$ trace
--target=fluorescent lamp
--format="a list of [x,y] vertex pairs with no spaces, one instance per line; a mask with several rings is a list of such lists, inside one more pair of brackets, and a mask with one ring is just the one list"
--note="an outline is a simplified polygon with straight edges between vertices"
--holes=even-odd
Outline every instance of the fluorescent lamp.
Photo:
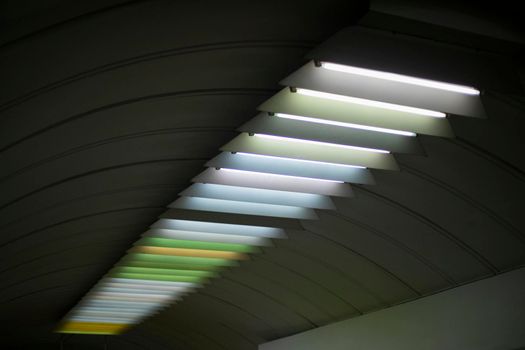
[[[246,202],[252,202],[283,205],[308,208],[325,209],[334,209],[334,206],[329,197],[315,194],[272,190],[246,187],[230,186],[206,183],[195,183],[179,195],[231,200]],[[247,157],[244,155],[234,154],[236,158],[242,158]],[[239,245],[242,247],[246,246],[252,249],[257,249],[251,245]],[[196,241],[187,241],[191,243]],[[256,161],[261,162],[258,159]]]
[[[119,266],[112,270],[116,272],[131,273],[159,274],[186,276],[210,277],[216,274],[212,271],[196,270],[173,269],[165,268],[149,268],[139,267],[123,266]],[[149,242],[153,241],[155,239],[150,239]]]
[[370,77],[380,79],[421,86],[471,95],[479,95],[480,91],[471,87],[448,83],[413,77],[399,74],[380,71],[332,63],[322,62],[320,67],[330,70],[356,75]]
[[[147,307],[139,305],[140,306],[134,306],[133,304],[138,302],[118,302],[118,305],[114,305],[115,301],[94,301],[87,303],[80,308],[83,309],[103,309],[109,312],[132,312],[151,315],[159,312],[166,307],[165,305],[156,303]],[[123,305],[120,303],[127,303],[127,305]]]
[[184,263],[175,263],[155,262],[151,262],[139,260],[130,260],[125,258],[117,264],[120,266],[125,266],[145,268],[175,269],[184,270],[198,270],[215,271],[220,267],[211,265],[199,265],[195,264],[195,265]]
[[109,289],[119,289],[132,291],[133,290],[141,291],[142,290],[148,290],[152,292],[165,293],[184,292],[192,289],[194,286],[188,287],[164,286],[146,285],[141,284],[123,283],[108,283],[104,282],[97,285],[97,288],[100,288],[102,290],[106,288]]
[[230,200],[199,197],[181,197],[168,207],[194,210],[198,210],[214,212],[228,213],[248,215],[291,218],[300,219],[316,219],[317,217],[314,211],[310,209],[297,206],[293,206],[244,201]]
[[167,298],[161,298],[139,297],[126,297],[107,295],[99,295],[101,296],[88,297],[96,301],[107,301],[114,302],[112,301],[121,302],[123,301],[128,302],[144,302],[148,303],[149,302],[154,303],[160,305],[167,305],[173,298],[165,297]]
[[121,319],[110,318],[102,317],[75,317],[77,316],[69,318],[69,321],[74,322],[96,323],[100,322],[100,323],[123,324],[133,324],[138,323],[138,320],[130,319],[125,320]]
[[102,316],[107,315],[105,316],[125,317],[129,316],[130,317],[134,316],[136,317],[140,317],[146,314],[145,312],[129,311],[124,310],[120,311],[110,310],[102,308],[79,308],[70,313],[73,315],[98,315]]
[[124,273],[117,273],[112,276],[133,279],[147,280],[158,281],[168,281],[185,282],[189,282],[201,284],[205,277],[185,276],[168,275],[148,274]]
[[[259,158],[271,159],[282,160],[305,163],[321,165],[327,165],[341,167],[346,168],[365,169],[367,168],[363,166],[353,165],[340,164],[336,163],[331,163],[319,161],[307,160],[291,158],[282,157],[250,153],[241,152],[237,152],[236,155],[240,155],[245,156]],[[261,134],[256,134],[259,135]]]
[[205,232],[163,229],[151,229],[145,233],[145,236],[152,237],[158,237],[175,239],[190,240],[205,242],[210,242],[229,243],[249,245],[260,246],[265,246],[271,243],[268,239],[261,237],[248,236],[233,234],[209,233]]
[[[157,262],[166,263],[185,264],[189,264],[194,266],[199,265],[210,266],[231,266],[236,265],[235,260],[219,258],[205,257],[190,256],[172,255],[168,255],[153,253],[142,253],[134,252],[125,256],[125,260],[130,261],[140,261]],[[150,249],[145,249],[152,252],[156,250]]]
[[141,293],[131,293],[127,291],[121,292],[123,291],[109,291],[97,290],[87,294],[91,298],[96,298],[109,296],[110,297],[136,298],[151,298],[154,302],[158,299],[165,300],[173,295],[177,295],[178,293],[172,294],[174,293],[165,293],[161,294],[155,293],[150,293],[146,291]]
[[124,305],[120,304],[124,302],[120,302],[115,305],[113,301],[91,301],[87,302],[82,302],[81,306],[77,306],[77,309],[85,310],[92,309],[102,310],[110,312],[128,312],[146,314],[153,314],[158,312],[165,307],[161,304],[156,303],[152,305],[146,306],[139,305],[137,306],[129,302]]
[[152,228],[159,227],[175,230],[194,231],[209,233],[215,233],[233,235],[253,236],[269,238],[276,238],[285,237],[284,230],[279,228],[269,227],[234,224],[220,223],[200,221],[196,221],[175,219],[160,219],[150,227]]
[[[144,245],[177,248],[203,249],[212,250],[234,251],[244,253],[254,252],[257,249],[251,245],[241,244],[208,242],[185,240],[163,238],[153,237],[144,237],[134,244],[137,245]],[[200,271],[169,269],[147,269],[151,271],[157,270],[160,273],[164,273],[167,271],[177,271],[178,273],[197,274],[210,274],[210,272]],[[133,268],[136,270],[140,268]]]
[[[165,304],[165,302],[155,299],[140,300],[136,300],[132,298],[120,299],[113,298],[111,297],[91,295],[86,295],[85,299],[90,302],[99,302],[118,303],[122,303],[126,302],[133,303],[140,303],[140,306],[147,306],[156,307],[160,305]],[[116,306],[120,306],[120,304],[116,304]],[[95,293],[90,293],[93,294]]]
[[102,300],[106,299],[118,300],[120,297],[123,300],[127,300],[134,301],[132,300],[143,301],[165,301],[171,299],[171,295],[165,294],[148,294],[128,293],[112,292],[108,292],[96,291],[98,292],[93,292],[89,294],[89,298],[97,299]]
[[[305,159],[296,159],[292,152],[281,154],[272,151],[268,152],[261,148],[261,153],[256,150],[239,151],[236,153],[224,152],[207,163],[209,169],[194,179],[195,184],[180,193],[181,196],[191,196],[285,205],[310,208],[327,209],[334,209],[329,197],[314,193],[304,193],[309,191],[296,190],[294,185],[286,186],[286,183],[298,181],[287,179],[267,179],[266,186],[237,185],[234,181],[222,182],[226,178],[241,177],[236,174],[226,174],[219,169],[234,169],[255,172],[311,178],[355,183],[370,184],[374,183],[371,173],[364,166],[366,162],[373,166],[372,162],[367,160],[368,154],[355,155],[356,162],[363,163],[363,166],[348,165],[350,161],[340,164],[338,158],[322,159],[312,156],[316,150],[308,151],[312,157]],[[301,156],[302,145],[293,145],[297,155]],[[389,157],[389,155],[377,154],[370,154],[371,158],[381,157]],[[307,188],[312,185],[307,179],[304,184]],[[345,156],[346,151],[336,150]],[[241,179],[240,185],[249,179]],[[317,183],[315,189],[320,189]],[[303,193],[298,198],[297,193]],[[308,148],[313,147],[307,144]],[[269,141],[261,140],[265,143]]]
[[183,294],[186,290],[167,290],[147,289],[122,288],[105,287],[99,286],[96,289],[97,292],[108,293],[122,293],[143,294],[162,295],[166,295],[170,296],[172,295]]
[[356,129],[385,133],[413,137],[417,135],[416,133],[391,129],[369,126],[357,124],[328,120],[303,116],[299,116],[281,113],[275,113],[274,115],[281,118],[289,119],[308,122],[338,126]]
[[323,92],[312,90],[296,88],[297,93],[308,96],[332,100],[378,108],[397,111],[438,118],[445,118],[447,115],[441,112],[418,108],[400,105],[377,101],[353,97],[342,95]]
[[144,281],[134,279],[116,278],[107,278],[104,282],[115,283],[127,283],[135,285],[159,286],[182,287],[193,287],[194,285],[193,283],[183,282],[155,281],[143,280]]
[[115,308],[134,309],[153,310],[161,308],[163,305],[156,302],[138,302],[120,301],[116,301],[100,300],[93,299],[89,300],[83,300],[80,307],[110,307]]
[[276,140],[283,141],[303,143],[311,144],[329,147],[348,149],[354,150],[371,152],[378,153],[390,153],[389,151],[385,150],[368,148],[355,146],[336,144],[324,142],[309,140],[293,138],[278,136],[274,135],[260,134],[254,134],[254,136],[272,140]]
[[220,170],[222,171],[243,174],[248,175],[248,176],[252,174],[262,174],[266,176],[278,179],[279,178],[290,178],[294,179],[311,180],[312,182],[321,181],[319,182],[340,183],[344,183],[343,181],[331,180],[315,178],[302,177],[296,176],[286,175],[274,174],[241,170],[235,169],[221,168]]
[[216,259],[241,260],[245,260],[248,258],[245,254],[236,252],[228,251],[211,250],[199,249],[177,248],[162,247],[152,246],[135,246],[128,251],[134,253],[154,254],[163,255],[173,256],[188,257],[209,258]]
[[85,310],[75,310],[69,314],[66,318],[70,320],[77,317],[87,317],[106,318],[118,320],[120,319],[122,322],[120,323],[127,323],[126,320],[138,320],[154,315],[154,313],[147,312],[137,313],[128,313],[120,311],[110,310],[101,311]]
[[[397,170],[398,168],[392,155],[381,153],[350,149],[345,146],[339,147],[334,144],[318,143],[308,140],[303,141],[301,136],[297,139],[283,138],[280,136],[261,134],[265,136],[251,136],[247,133],[242,133],[220,149],[229,152],[239,152],[268,155],[279,157],[317,161],[329,163],[335,163],[351,165],[357,165],[388,170]],[[267,171],[263,169],[250,169],[240,168],[232,163],[236,160],[230,160],[231,166],[227,163],[221,166],[215,168],[237,169],[242,170],[317,179],[322,179],[334,181],[346,181],[345,179],[335,178],[327,176],[317,175],[308,171],[304,173],[296,173]],[[193,179],[195,182],[199,177]],[[309,139],[309,137],[304,137],[304,139]]]
[[63,324],[59,327],[57,331],[63,333],[93,334],[119,334],[123,332],[129,326],[126,324],[113,324],[102,322],[74,322],[68,321]]

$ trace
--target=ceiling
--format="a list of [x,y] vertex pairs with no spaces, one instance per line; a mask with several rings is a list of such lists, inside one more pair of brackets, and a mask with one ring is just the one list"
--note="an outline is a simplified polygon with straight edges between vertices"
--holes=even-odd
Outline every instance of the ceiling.
[[[374,171],[376,185],[354,185],[354,198],[334,198],[338,211],[318,211],[319,221],[303,222],[304,230],[287,230],[288,239],[274,241],[274,246],[230,269],[198,291],[124,335],[115,337],[62,335],[51,332],[63,316],[99,280],[203,168],[205,162],[216,155],[223,144],[237,135],[236,128],[255,115],[257,106],[280,89],[278,82],[306,62],[306,54],[340,29],[354,24],[366,11],[368,3],[359,1],[287,2],[271,0],[258,2],[82,1],[34,1],[6,2],[1,17],[3,30],[0,39],[0,126],[0,342],[11,348],[90,348],[106,346],[110,349],[255,349],[260,343],[400,303],[522,266],[525,262],[525,223],[522,211],[525,188],[525,158],[522,154],[525,136],[525,99],[518,93],[489,88],[482,96],[489,119],[450,117],[455,139],[419,136],[425,155],[395,154],[401,172]],[[468,15],[473,26],[416,33],[437,41],[455,40],[460,46],[474,38],[494,54],[510,56],[522,49],[519,29],[498,25],[511,16],[481,11]],[[422,12],[434,14],[432,24],[441,26],[450,13],[465,20],[465,12],[451,5],[413,7],[409,1],[393,9],[380,2],[359,22],[363,26],[415,32],[419,27],[413,20],[427,21]],[[387,21],[378,12],[400,15],[399,9],[412,20]]]

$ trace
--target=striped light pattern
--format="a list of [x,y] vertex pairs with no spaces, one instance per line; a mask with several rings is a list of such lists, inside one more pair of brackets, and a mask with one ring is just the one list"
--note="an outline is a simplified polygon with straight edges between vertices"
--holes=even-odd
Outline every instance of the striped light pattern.
[[[316,99],[331,101],[324,109],[276,103],[271,99],[261,106],[267,115],[242,129],[243,133],[222,148],[223,153],[207,163],[208,169],[194,178],[192,186],[180,193],[180,197],[171,204],[168,212],[150,227],[125,255],[84,297],[65,317],[58,330],[63,333],[98,334],[119,334],[188,295],[220,274],[222,269],[235,266],[271,244],[271,240],[285,238],[285,232],[281,224],[290,221],[318,219],[315,210],[335,210],[331,196],[351,197],[350,182],[373,184],[371,169],[397,170],[390,145],[411,144],[422,123],[432,123],[432,119],[446,117],[444,112],[372,100],[314,90],[309,86],[294,86],[290,91],[304,96],[306,106],[317,106]],[[324,62],[318,68],[340,72],[343,81],[347,75],[370,77],[446,90],[461,94],[480,94],[473,88]],[[341,103],[361,106],[356,110],[367,116],[381,115],[382,120],[361,118],[357,123],[345,119],[345,112],[338,113]],[[280,119],[291,120],[296,127],[275,128],[276,122]],[[402,125],[402,130],[387,128],[380,125]],[[299,110],[305,115],[289,114],[290,110]]]

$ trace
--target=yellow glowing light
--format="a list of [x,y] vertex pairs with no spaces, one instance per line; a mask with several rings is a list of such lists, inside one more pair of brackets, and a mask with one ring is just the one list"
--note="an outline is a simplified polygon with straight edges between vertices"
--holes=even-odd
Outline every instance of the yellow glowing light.
[[246,254],[235,252],[229,251],[207,250],[196,249],[176,248],[163,247],[145,246],[135,246],[128,252],[162,255],[185,256],[193,257],[216,258],[234,260],[246,260],[249,258]]

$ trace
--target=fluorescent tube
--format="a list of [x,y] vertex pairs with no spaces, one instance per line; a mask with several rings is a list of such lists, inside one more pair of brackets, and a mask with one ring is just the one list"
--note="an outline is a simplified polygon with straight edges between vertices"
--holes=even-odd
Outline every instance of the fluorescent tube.
[[479,95],[480,91],[471,87],[448,83],[419,78],[393,73],[362,68],[344,65],[325,62],[321,62],[321,67],[330,70],[356,75],[369,77],[386,80],[421,86],[471,95]]
[[378,153],[390,153],[389,151],[385,150],[368,148],[348,145],[344,145],[324,142],[309,140],[293,138],[273,135],[261,134],[256,134],[253,136],[274,140],[294,142],[311,144],[329,147],[348,149],[355,150],[371,152]]
[[342,95],[323,92],[312,90],[296,88],[297,93],[308,96],[339,101],[348,103],[361,105],[378,108],[403,112],[419,115],[440,118],[445,118],[446,114],[444,113],[430,110],[407,106],[400,105],[377,101],[353,97]]
[[398,135],[407,136],[413,137],[417,135],[416,133],[405,131],[383,128],[363,125],[343,122],[329,120],[295,115],[280,113],[275,113],[274,115],[281,118],[289,119],[308,122],[338,126],[357,129]]

